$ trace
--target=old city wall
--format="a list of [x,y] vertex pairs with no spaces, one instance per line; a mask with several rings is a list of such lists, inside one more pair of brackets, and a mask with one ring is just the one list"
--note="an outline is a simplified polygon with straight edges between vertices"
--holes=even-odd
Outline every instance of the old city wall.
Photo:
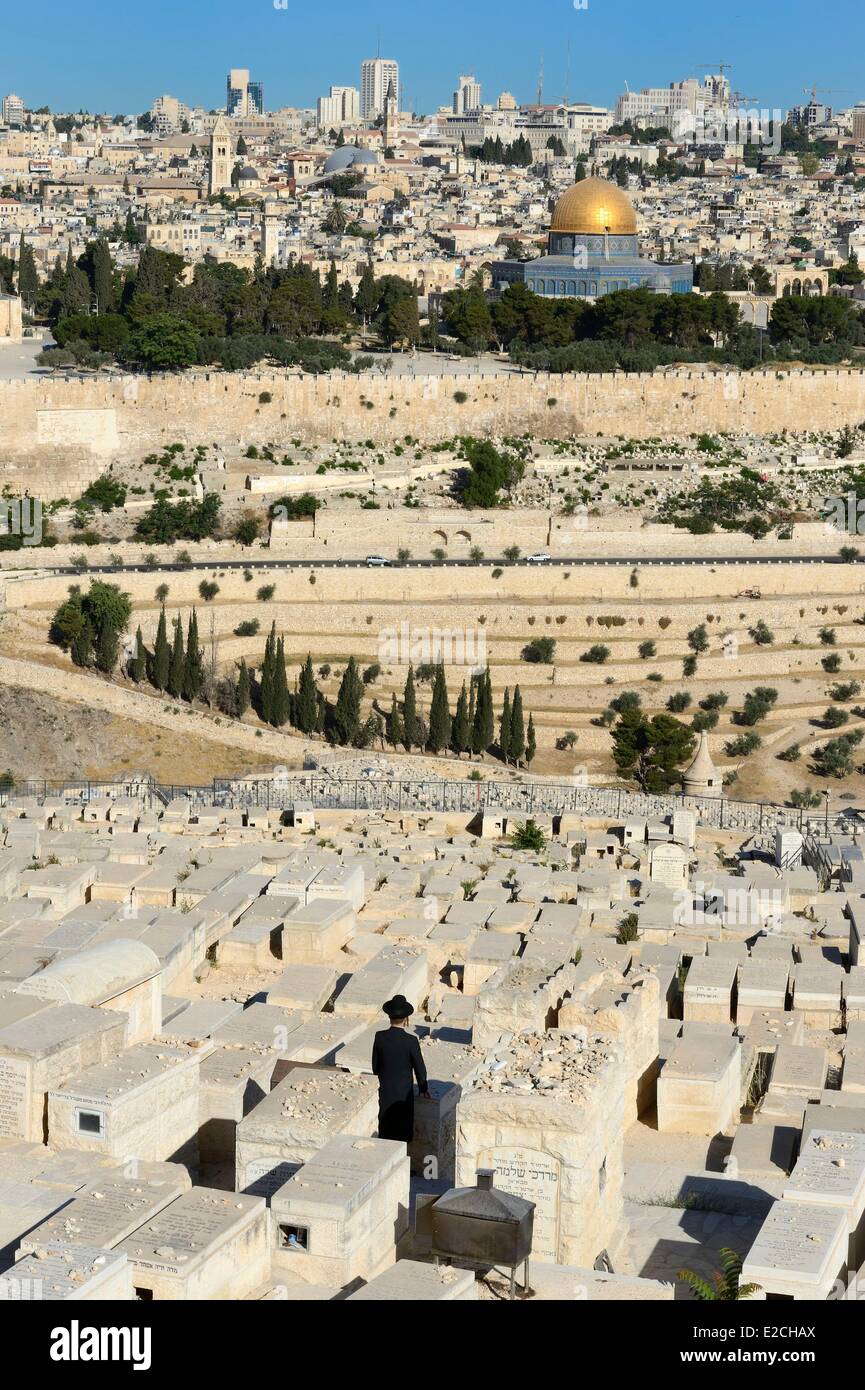
[[0,383],[0,483],[34,491],[36,476],[44,497],[74,493],[75,484],[97,475],[113,457],[135,458],[175,441],[226,446],[258,440],[280,444],[300,435],[308,442],[368,439],[385,444],[411,434],[429,441],[469,432],[494,435],[532,433],[548,438],[598,434],[643,437],[715,430],[764,432],[803,429],[833,429],[865,421],[865,373],[847,369],[780,371],[744,374],[681,369],[638,374],[560,376],[508,373],[482,376],[346,374],[311,376],[288,373],[177,373],[154,378],[127,376],[57,379],[38,377]]

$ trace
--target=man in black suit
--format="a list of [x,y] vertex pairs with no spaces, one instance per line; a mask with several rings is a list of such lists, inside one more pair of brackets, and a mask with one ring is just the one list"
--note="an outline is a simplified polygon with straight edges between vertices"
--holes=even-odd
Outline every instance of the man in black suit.
[[417,1080],[419,1094],[429,1096],[426,1071],[417,1037],[407,1031],[407,1023],[414,1009],[404,996],[398,995],[381,1006],[390,1019],[390,1027],[375,1034],[372,1057],[372,1068],[379,1081],[379,1115],[378,1134],[381,1138],[404,1141],[407,1145],[413,1140],[414,1120],[413,1078]]

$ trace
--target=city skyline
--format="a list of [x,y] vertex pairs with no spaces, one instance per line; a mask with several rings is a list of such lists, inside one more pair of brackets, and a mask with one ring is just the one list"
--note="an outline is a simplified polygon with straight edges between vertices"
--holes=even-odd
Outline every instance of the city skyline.
[[[771,0],[758,11],[726,11],[722,26],[678,0],[665,5],[663,21],[658,23],[638,0],[598,1],[578,10],[571,0],[538,0],[530,13],[535,35],[525,33],[526,12],[512,0],[466,13],[448,0],[439,10],[436,29],[387,0],[363,15],[338,1],[326,43],[318,42],[317,15],[264,2],[245,13],[243,34],[236,34],[236,11],[221,0],[205,7],[200,0],[190,0],[180,11],[163,0],[152,0],[146,32],[135,35],[135,69],[127,74],[122,63],[129,39],[106,0],[92,0],[73,14],[53,0],[40,8],[40,23],[56,37],[50,54],[36,44],[33,20],[20,10],[7,17],[5,51],[0,62],[0,90],[18,92],[30,108],[136,113],[146,109],[164,92],[210,110],[223,104],[226,71],[235,66],[248,67],[264,85],[267,108],[310,107],[332,85],[360,85],[360,64],[378,53],[399,63],[405,104],[426,114],[450,102],[458,73],[474,72],[488,103],[509,89],[522,104],[535,100],[542,63],[545,101],[572,100],[610,106],[624,89],[660,85],[717,70],[723,61],[733,87],[764,106],[787,108],[800,102],[805,86],[827,89],[826,102],[843,108],[865,98],[856,56],[865,35],[865,19],[853,0],[843,0],[837,11],[850,43],[837,44],[838,29],[814,32],[803,0]],[[459,22],[459,42],[454,44],[452,21]],[[174,42],[164,45],[167,24]]]

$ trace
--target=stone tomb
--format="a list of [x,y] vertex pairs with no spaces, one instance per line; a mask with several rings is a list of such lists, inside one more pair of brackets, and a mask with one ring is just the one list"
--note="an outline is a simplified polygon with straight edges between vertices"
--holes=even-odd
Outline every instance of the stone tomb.
[[730,1024],[732,1019],[733,993],[737,971],[737,961],[712,955],[694,957],[685,981],[684,992],[684,1020]]
[[650,878],[653,883],[660,883],[675,893],[686,888],[688,879],[688,858],[686,850],[681,845],[674,842],[659,841],[653,845],[650,851]]
[[133,1156],[142,1161],[172,1159],[195,1160],[195,1141],[199,1125],[199,1052],[152,1043],[127,1049],[117,1058],[92,1066],[48,1093],[48,1137],[55,1146],[92,1150],[121,1159]]
[[845,1274],[848,1243],[848,1223],[845,1211],[808,1202],[785,1199],[773,1204],[743,1264],[741,1282],[757,1284],[768,1297],[793,1299],[797,1301],[826,1300],[835,1288],[836,1281]]
[[75,1004],[47,1005],[31,997],[0,995],[0,1136],[43,1142],[48,1092],[88,1066],[116,1057],[124,1047],[127,1023],[123,1015]]
[[236,1134],[236,1186],[238,1191],[269,1197],[332,1138],[342,1133],[365,1137],[373,1137],[378,1121],[378,1084],[373,1076],[349,1074],[335,1069],[296,1067],[238,1124]]
[[134,1297],[132,1271],[124,1253],[76,1243],[59,1242],[41,1248],[38,1256],[31,1254],[25,1255],[10,1269],[0,1275],[0,1301],[132,1301]]
[[156,1300],[240,1300],[268,1279],[270,1268],[269,1212],[262,1198],[198,1186],[171,1203],[116,1248],[127,1256],[133,1271],[133,1281],[137,1294]]
[[411,1260],[401,1260],[348,1297],[349,1301],[474,1301],[478,1298],[477,1285],[474,1272],[450,1266],[442,1266]]
[[785,1010],[789,978],[789,967],[786,962],[771,960],[759,960],[749,959],[739,965],[736,1017],[737,1025],[747,1025],[752,1021],[755,1011],[766,1009]]
[[849,1236],[848,1267],[857,1271],[865,1258],[865,1135],[832,1130],[825,1130],[815,1127],[803,1143],[801,1152],[783,1192],[784,1198],[801,1203],[813,1203],[843,1211],[846,1216]]
[[494,1168],[496,1187],[535,1202],[532,1258],[544,1262],[592,1267],[604,1251],[611,1255],[623,1237],[623,1140],[626,1079],[621,1047],[609,1038],[556,1031],[519,1036],[493,1056],[464,1090],[457,1107],[457,1187],[475,1187],[478,1168]]
[[408,1230],[409,1200],[409,1162],[403,1142],[340,1134],[328,1142],[287,1182],[272,1195],[271,1204],[273,1274],[309,1283],[344,1287],[357,1278],[370,1280],[395,1262],[397,1246]]
[[186,1169],[173,1164],[177,1177],[172,1179],[128,1178],[115,1173],[107,1173],[80,1191],[60,1210],[21,1239],[20,1251],[29,1255],[63,1242],[111,1250],[189,1189],[190,1181]]
[[686,1133],[713,1136],[729,1128],[738,1118],[741,1101],[741,1046],[736,1038],[699,1032],[679,1039],[673,1046],[657,1080],[657,1124],[660,1133]]

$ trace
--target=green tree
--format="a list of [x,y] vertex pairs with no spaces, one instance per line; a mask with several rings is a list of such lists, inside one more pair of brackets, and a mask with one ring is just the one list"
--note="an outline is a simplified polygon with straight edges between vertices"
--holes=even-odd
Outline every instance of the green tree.
[[146,650],[144,646],[140,625],[136,631],[135,651],[130,664],[130,675],[137,685],[144,679],[146,672]]
[[522,698],[518,684],[514,690],[511,712],[510,725],[510,743],[509,748],[511,758],[518,766],[524,755],[526,746]]
[[526,743],[525,758],[526,764],[530,767],[536,755],[536,739],[535,728],[532,715],[530,714],[529,718]]
[[400,744],[405,744],[405,728],[400,713],[395,692],[392,696],[392,702],[387,724],[387,737],[390,744],[396,749]]
[[242,717],[249,707],[251,696],[249,672],[244,659],[241,657],[236,689],[236,703],[238,718]]
[[352,655],[343,675],[332,715],[332,725],[335,741],[342,745],[357,745],[361,727],[361,703],[363,692],[363,683],[357,668],[357,662]]
[[202,653],[199,645],[197,615],[194,607],[188,623],[187,641],[185,657],[182,694],[187,701],[191,702],[198,698],[201,692],[204,680]]
[[274,622],[266,642],[261,671],[259,689],[259,712],[262,719],[265,723],[272,723],[272,717],[276,650],[277,642]]
[[504,693],[500,720],[499,739],[499,746],[502,758],[506,764],[510,762],[511,738],[511,714],[510,693],[507,687]]
[[318,692],[310,653],[301,669],[295,708],[295,724],[302,733],[309,734],[315,731],[316,725],[318,702]]
[[169,694],[176,698],[180,697],[183,692],[185,661],[182,626],[181,620],[179,616],[174,621],[174,634],[169,668],[167,688]]
[[170,650],[167,638],[167,628],[165,608],[163,604],[161,610],[157,630],[153,658],[152,681],[157,690],[162,691],[167,689],[170,665]]
[[419,736],[416,699],[413,668],[410,664],[405,684],[403,700],[403,717],[404,745],[407,751],[419,745]]
[[465,752],[470,751],[471,741],[471,725],[469,719],[468,697],[465,683],[463,681],[455,712],[451,732],[451,748],[458,756]]
[[273,692],[270,722],[276,727],[281,727],[289,720],[290,706],[290,699],[287,680],[283,639],[280,637],[277,643],[274,662]]
[[32,308],[39,288],[39,280],[34,253],[30,245],[26,241],[22,231],[19,242],[17,269],[17,290],[27,309]]
[[680,721],[667,714],[659,714],[649,719],[638,709],[628,709],[621,715],[612,731],[614,761],[620,773],[633,776],[643,790],[652,793],[664,793],[679,782],[681,765],[692,757],[694,749],[694,737],[692,731]]
[[436,668],[430,711],[430,722],[428,744],[432,751],[437,754],[449,746],[452,724],[443,662],[439,662]]
[[472,754],[483,755],[492,744],[494,736],[494,714],[491,679],[488,667],[475,678],[475,696],[471,744]]

